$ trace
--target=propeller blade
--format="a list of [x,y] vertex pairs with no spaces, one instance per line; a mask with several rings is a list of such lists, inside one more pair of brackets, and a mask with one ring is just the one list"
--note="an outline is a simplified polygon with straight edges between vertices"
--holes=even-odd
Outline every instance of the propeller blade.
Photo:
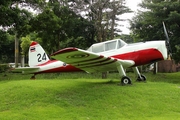
[[163,21],[164,34],[165,32],[166,40],[168,41],[165,41],[169,43],[170,39],[169,41],[169,37],[164,23]]
[[172,60],[172,50],[170,44],[170,40],[164,23],[163,21],[164,34],[165,32],[166,40],[166,46],[168,50],[168,54]]

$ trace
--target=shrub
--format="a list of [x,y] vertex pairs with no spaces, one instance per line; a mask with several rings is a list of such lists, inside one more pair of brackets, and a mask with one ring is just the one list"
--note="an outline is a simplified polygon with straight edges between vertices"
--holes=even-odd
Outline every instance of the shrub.
[[0,64],[0,73],[6,72],[6,71],[10,69],[8,66],[8,64]]

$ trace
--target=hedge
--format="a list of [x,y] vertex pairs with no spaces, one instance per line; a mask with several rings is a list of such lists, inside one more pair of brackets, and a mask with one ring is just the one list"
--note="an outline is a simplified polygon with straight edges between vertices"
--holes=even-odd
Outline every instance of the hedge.
[[7,65],[9,64],[0,64],[0,73],[2,73],[7,71],[11,68]]

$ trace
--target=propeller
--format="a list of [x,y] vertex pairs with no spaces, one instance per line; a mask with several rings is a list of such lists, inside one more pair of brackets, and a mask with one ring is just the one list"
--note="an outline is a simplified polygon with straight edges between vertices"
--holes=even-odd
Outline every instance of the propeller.
[[163,21],[164,34],[165,32],[166,40],[166,45],[168,52],[169,57],[172,59],[172,50],[170,44],[170,40],[167,32],[166,27]]

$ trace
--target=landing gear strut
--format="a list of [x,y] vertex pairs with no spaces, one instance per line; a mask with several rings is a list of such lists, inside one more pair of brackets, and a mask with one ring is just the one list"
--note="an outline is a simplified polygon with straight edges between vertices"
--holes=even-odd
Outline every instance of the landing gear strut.
[[137,67],[135,67],[133,68],[135,75],[136,73],[137,79],[137,81],[140,81],[138,82],[142,81],[146,81],[146,77],[144,75],[140,74],[140,73]]
[[125,85],[130,84],[132,83],[130,78],[126,76],[126,74],[122,65],[120,64],[121,65],[117,66],[117,68],[119,72],[120,76],[122,76],[121,81],[121,85]]
[[[121,85],[125,85],[132,84],[132,82],[130,78],[126,76],[126,75],[125,71],[122,65],[120,63],[117,67],[119,73],[122,78],[121,79]],[[133,67],[134,73],[135,73],[137,77],[137,81],[146,81],[146,77],[144,75],[140,74],[140,73],[137,67]]]

